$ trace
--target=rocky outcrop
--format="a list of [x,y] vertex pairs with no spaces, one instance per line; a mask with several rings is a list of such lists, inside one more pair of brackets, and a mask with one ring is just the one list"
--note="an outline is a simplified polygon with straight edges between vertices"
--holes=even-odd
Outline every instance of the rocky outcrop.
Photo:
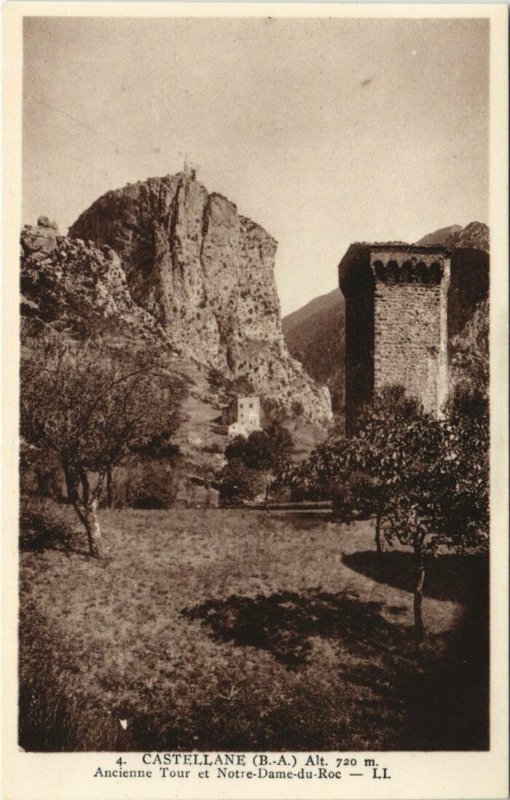
[[324,420],[332,416],[328,390],[316,384],[289,354],[282,332],[279,303],[274,278],[274,261],[277,243],[263,228],[239,214],[235,205],[219,194],[209,194],[190,171],[171,176],[151,179],[105,194],[83,213],[70,229],[70,237],[108,246],[119,255],[132,299],[159,323],[174,346],[186,355],[232,379],[246,379],[255,392],[278,401],[289,410],[298,402],[309,420]]
[[488,253],[490,250],[490,234],[488,226],[486,224],[474,221],[468,224],[465,228],[455,225],[439,229],[425,236],[416,243],[416,245],[433,245],[437,244],[446,246],[450,249],[463,248],[470,248],[484,251]]
[[472,222],[462,229],[453,233],[446,241],[446,246],[452,249],[473,249],[483,251],[489,254],[490,250],[490,233],[489,228],[486,224],[477,222]]
[[23,318],[34,318],[51,325],[55,330],[65,330],[76,336],[107,332],[109,326],[118,333],[120,327],[130,328],[141,339],[148,336],[158,340],[165,336],[164,332],[152,317],[133,301],[119,257],[111,248],[105,245],[100,248],[90,241],[74,240],[59,235],[57,226],[45,217],[40,217],[36,226],[25,225],[20,236],[21,253],[20,264],[21,310]]
[[58,228],[55,222],[51,222],[46,216],[39,216],[36,226],[25,225],[22,232],[21,241],[24,254],[30,254],[34,261],[40,261],[49,256],[57,249],[57,242]]
[[458,388],[468,389],[487,396],[489,385],[490,359],[489,354],[489,334],[490,330],[489,309],[489,303],[487,299],[478,305],[459,334],[453,337],[450,343],[450,385],[452,394]]

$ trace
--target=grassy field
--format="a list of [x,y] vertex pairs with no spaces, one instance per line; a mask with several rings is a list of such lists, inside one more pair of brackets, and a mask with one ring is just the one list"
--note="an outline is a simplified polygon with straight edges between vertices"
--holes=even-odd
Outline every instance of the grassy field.
[[422,653],[416,655],[412,633],[412,555],[389,550],[381,567],[376,563],[371,522],[340,525],[326,518],[231,510],[120,511],[100,513],[108,555],[102,564],[88,558],[71,510],[63,508],[42,536],[25,538],[21,550],[20,611],[20,743],[26,750],[273,750],[482,749],[486,746],[486,666],[487,625],[483,604],[484,568],[477,557],[442,556],[432,564],[423,608],[428,634]]

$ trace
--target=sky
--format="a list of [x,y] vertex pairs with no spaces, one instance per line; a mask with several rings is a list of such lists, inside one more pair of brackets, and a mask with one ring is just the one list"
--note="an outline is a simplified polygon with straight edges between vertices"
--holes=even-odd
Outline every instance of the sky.
[[274,269],[283,315],[338,286],[337,266],[351,241],[415,241],[436,228],[475,221],[488,222],[488,90],[489,22],[481,19],[283,19],[279,18],[223,19],[113,19],[32,17],[24,22],[23,169],[22,222],[34,224],[41,213],[55,220],[64,234],[81,212],[106,191],[149,178],[181,171],[185,158],[198,169],[198,179],[211,192],[220,192],[236,204],[240,213],[261,224],[279,243]]

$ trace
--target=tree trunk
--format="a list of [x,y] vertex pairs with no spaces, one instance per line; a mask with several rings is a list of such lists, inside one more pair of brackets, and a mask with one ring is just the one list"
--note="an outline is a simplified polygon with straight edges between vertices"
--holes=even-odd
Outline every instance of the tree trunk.
[[82,512],[83,520],[87,533],[90,555],[95,558],[101,559],[103,555],[103,542],[99,523],[96,512],[96,501],[94,500],[88,504]]
[[425,578],[425,558],[421,547],[415,545],[416,568],[414,598],[414,620],[416,640],[419,646],[424,637],[424,626],[422,612],[422,607],[423,593]]
[[74,504],[76,495],[76,486],[74,482],[70,471],[67,467],[63,465],[63,470],[65,478],[66,485],[67,501]]
[[37,468],[36,467],[35,471],[37,483],[37,494],[44,497],[47,497],[51,496],[50,488],[49,483],[50,485],[51,473]]
[[113,472],[111,467],[107,467],[106,474],[106,481],[107,503],[107,508],[111,509],[113,506],[113,477],[112,472]]
[[270,485],[271,484],[267,483],[266,488],[264,500],[265,509],[267,513],[270,513],[269,501]]
[[376,513],[375,526],[375,539],[377,554],[378,559],[380,559],[382,555],[383,551],[383,547],[381,535],[381,515],[378,513]]

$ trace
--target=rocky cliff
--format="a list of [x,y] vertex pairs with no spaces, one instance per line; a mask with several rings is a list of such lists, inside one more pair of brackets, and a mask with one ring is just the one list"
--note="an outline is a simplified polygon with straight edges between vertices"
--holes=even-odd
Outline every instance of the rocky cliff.
[[133,300],[159,323],[176,349],[210,368],[214,368],[230,379],[246,379],[257,393],[278,400],[289,410],[298,400],[309,420],[326,420],[332,414],[328,390],[315,383],[289,354],[282,331],[279,302],[274,279],[274,260],[277,243],[263,228],[240,214],[234,204],[221,195],[209,192],[189,172],[175,175],[151,179],[105,194],[80,216],[68,232],[71,238],[109,246],[119,255]]
[[152,316],[134,302],[129,290],[124,272],[118,255],[108,246],[97,247],[91,242],[76,241],[60,235],[56,224],[41,215],[36,226],[25,225],[21,233],[20,242],[21,247],[20,262],[21,313],[23,322],[31,319],[50,325],[55,331],[65,331],[74,338],[109,331],[131,330],[142,342],[145,337],[165,341],[165,333]]
[[447,239],[446,246],[453,250],[458,249],[472,249],[490,253],[490,232],[489,227],[485,224],[474,221],[468,224],[466,227],[455,232]]
[[418,245],[426,245],[441,244],[453,250],[459,248],[469,248],[486,252],[488,253],[490,249],[490,234],[488,226],[486,224],[474,221],[468,224],[465,228],[455,225],[437,230],[425,236],[416,243]]

